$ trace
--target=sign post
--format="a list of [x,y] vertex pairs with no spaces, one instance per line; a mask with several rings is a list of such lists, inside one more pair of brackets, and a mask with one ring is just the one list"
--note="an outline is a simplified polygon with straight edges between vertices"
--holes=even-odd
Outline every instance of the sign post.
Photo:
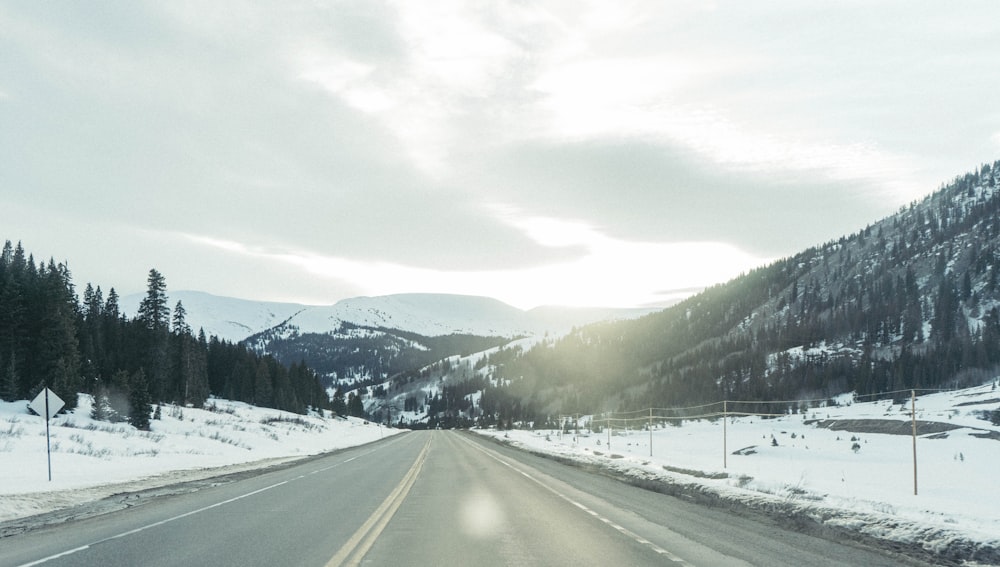
[[44,417],[46,424],[46,435],[48,466],[48,479],[51,483],[52,478],[51,465],[51,454],[50,433],[49,420],[64,407],[65,402],[49,389],[46,387],[27,405],[31,410]]

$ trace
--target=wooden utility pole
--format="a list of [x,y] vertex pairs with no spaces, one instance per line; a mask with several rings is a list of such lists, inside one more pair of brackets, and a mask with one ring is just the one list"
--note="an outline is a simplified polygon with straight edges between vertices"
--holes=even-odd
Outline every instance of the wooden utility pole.
[[913,454],[914,490],[914,495],[918,495],[917,456],[917,425],[915,403],[915,390],[911,390],[911,402],[912,424]]
[[727,406],[727,402],[728,401],[724,400],[723,417],[723,421],[724,441],[723,445],[724,461],[724,469],[727,468]]
[[653,457],[653,434],[652,413],[653,411],[651,407],[649,410],[649,426],[650,448],[650,456]]

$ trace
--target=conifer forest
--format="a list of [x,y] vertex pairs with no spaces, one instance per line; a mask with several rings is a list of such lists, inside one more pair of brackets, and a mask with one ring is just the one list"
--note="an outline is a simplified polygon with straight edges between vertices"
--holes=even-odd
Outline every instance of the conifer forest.
[[281,365],[272,356],[256,354],[242,345],[209,337],[187,325],[184,304],[169,305],[165,277],[153,268],[149,273],[147,291],[136,317],[129,319],[120,312],[119,298],[114,288],[105,291],[88,283],[79,298],[67,263],[39,262],[19,244],[7,241],[0,256],[0,396],[5,400],[29,399],[47,386],[65,401],[69,410],[75,406],[78,392],[93,394],[95,401],[93,412],[98,419],[128,421],[140,429],[148,429],[153,403],[176,403],[201,407],[210,395],[301,413],[329,406],[329,400],[315,373],[303,364]]

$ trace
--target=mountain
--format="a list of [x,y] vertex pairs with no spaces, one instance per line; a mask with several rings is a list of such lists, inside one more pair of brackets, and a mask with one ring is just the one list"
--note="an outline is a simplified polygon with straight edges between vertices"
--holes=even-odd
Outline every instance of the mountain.
[[530,420],[549,414],[682,406],[724,400],[790,400],[830,396],[844,392],[870,394],[977,384],[996,375],[1000,362],[1000,166],[999,162],[962,176],[921,201],[902,207],[897,213],[851,235],[806,250],[705,291],[665,310],[636,319],[593,324],[540,346],[494,357],[479,368],[480,375],[490,377],[490,385],[480,395],[491,404],[476,411]]
[[[169,306],[172,310],[179,300],[183,303],[186,313],[186,322],[196,332],[203,328],[207,336],[216,336],[221,339],[236,342],[258,332],[278,325],[308,308],[308,306],[290,303],[264,302],[218,296],[198,291],[178,291],[169,293]],[[120,298],[120,306],[123,314],[133,318],[137,313],[139,305],[146,294],[132,294]]]
[[[406,294],[345,299],[329,307],[254,301],[222,297],[194,291],[170,292],[170,305],[180,301],[185,307],[187,324],[193,329],[204,329],[207,335],[231,341],[241,341],[260,354],[270,354],[285,365],[303,362],[322,376],[329,388],[355,389],[379,383],[395,375],[412,376],[431,364],[453,356],[463,356],[497,347],[519,338],[563,334],[578,326],[603,320],[641,316],[651,309],[585,309],[546,307],[524,311],[491,298],[442,294]],[[136,294],[122,299],[122,311],[127,314],[135,313],[144,295]]]
[[[638,308],[634,309],[542,307],[524,311],[492,298],[449,294],[404,294],[344,299],[333,305],[323,306],[249,300],[218,296],[198,291],[169,292],[170,307],[181,301],[185,307],[188,324],[195,330],[203,328],[208,336],[236,342],[275,328],[293,329],[299,333],[326,333],[337,330],[344,323],[358,327],[394,329],[431,337],[458,334],[511,337],[524,335],[561,334],[575,327],[603,320],[637,317],[655,310]],[[130,317],[135,315],[145,294],[132,294],[121,299],[121,311]]]

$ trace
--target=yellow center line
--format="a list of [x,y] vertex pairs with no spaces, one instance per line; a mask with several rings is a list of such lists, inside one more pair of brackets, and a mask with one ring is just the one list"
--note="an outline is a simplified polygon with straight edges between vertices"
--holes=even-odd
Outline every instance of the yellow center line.
[[407,496],[419,473],[425,460],[432,436],[428,436],[428,439],[411,468],[387,498],[328,562],[326,567],[355,566],[359,565],[361,560],[370,549]]

